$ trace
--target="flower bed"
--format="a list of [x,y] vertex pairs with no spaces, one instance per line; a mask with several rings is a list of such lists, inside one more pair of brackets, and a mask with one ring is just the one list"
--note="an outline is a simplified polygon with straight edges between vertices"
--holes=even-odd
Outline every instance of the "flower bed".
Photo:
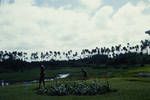
[[51,84],[46,88],[48,89],[41,89],[37,90],[37,93],[40,94],[48,95],[53,96],[57,96],[72,95],[97,95],[105,93],[110,92],[110,88],[109,84],[104,84],[102,85],[99,81],[95,80],[91,80],[93,81],[78,81],[62,82],[55,82]]

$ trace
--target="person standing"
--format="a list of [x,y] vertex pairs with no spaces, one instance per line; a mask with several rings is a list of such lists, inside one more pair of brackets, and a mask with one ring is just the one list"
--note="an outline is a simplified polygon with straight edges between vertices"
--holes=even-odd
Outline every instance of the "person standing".
[[39,87],[40,89],[43,82],[43,86],[45,89],[45,80],[44,82],[45,78],[45,69],[44,65],[41,65],[40,68],[40,76],[39,83]]
[[82,68],[81,70],[84,81],[85,80],[87,79],[87,72]]

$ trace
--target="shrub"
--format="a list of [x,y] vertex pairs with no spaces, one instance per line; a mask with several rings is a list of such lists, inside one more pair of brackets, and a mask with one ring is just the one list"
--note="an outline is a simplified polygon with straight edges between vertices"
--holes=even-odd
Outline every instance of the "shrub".
[[44,94],[53,96],[57,96],[72,95],[97,95],[105,93],[110,91],[110,88],[108,84],[105,85],[104,83],[103,85],[97,80],[93,80],[91,81],[78,81],[62,82],[56,82],[54,83],[49,85],[46,92],[43,90],[37,91],[38,94]]

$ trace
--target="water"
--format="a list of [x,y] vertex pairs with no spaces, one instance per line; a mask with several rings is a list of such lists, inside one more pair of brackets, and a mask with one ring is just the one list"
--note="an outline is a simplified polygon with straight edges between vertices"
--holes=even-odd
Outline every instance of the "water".
[[66,78],[71,74],[68,73],[66,74],[58,74],[58,75],[57,79],[61,79]]
[[144,72],[146,73],[141,72],[139,73],[135,76],[140,77],[150,77],[150,73],[146,72],[148,73]]
[[[68,77],[69,76],[71,75],[68,73],[61,73],[63,74],[58,74],[57,77],[53,78],[47,78],[45,79],[46,83],[47,81],[51,81],[59,79],[64,79]],[[12,82],[14,83],[10,82],[12,81],[0,80],[0,86],[5,87],[3,86],[7,86],[11,84],[15,83],[17,82]],[[40,81],[38,80],[33,80],[29,81],[24,81],[23,83],[25,86],[26,87],[30,86],[32,83],[38,83]]]
[[[58,79],[63,79],[68,77],[69,76],[71,75],[68,73],[64,74],[58,74],[57,77],[53,78],[45,78],[46,83],[48,81],[52,81]],[[38,80],[34,80],[30,81],[32,83],[36,83],[40,81]],[[29,82],[29,81],[28,80],[28,82]]]
[[0,80],[0,86],[5,87],[3,86],[8,86],[9,84],[9,82],[2,80]]

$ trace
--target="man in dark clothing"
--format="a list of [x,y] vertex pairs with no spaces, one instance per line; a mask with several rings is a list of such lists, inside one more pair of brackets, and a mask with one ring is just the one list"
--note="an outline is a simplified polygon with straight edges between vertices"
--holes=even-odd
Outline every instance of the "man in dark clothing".
[[87,79],[87,72],[83,69],[81,69],[81,71],[83,75],[83,79]]
[[43,83],[43,87],[45,88],[45,80],[44,82],[45,76],[45,69],[44,65],[41,65],[40,70],[40,75],[39,84],[39,88],[41,88],[41,83]]

